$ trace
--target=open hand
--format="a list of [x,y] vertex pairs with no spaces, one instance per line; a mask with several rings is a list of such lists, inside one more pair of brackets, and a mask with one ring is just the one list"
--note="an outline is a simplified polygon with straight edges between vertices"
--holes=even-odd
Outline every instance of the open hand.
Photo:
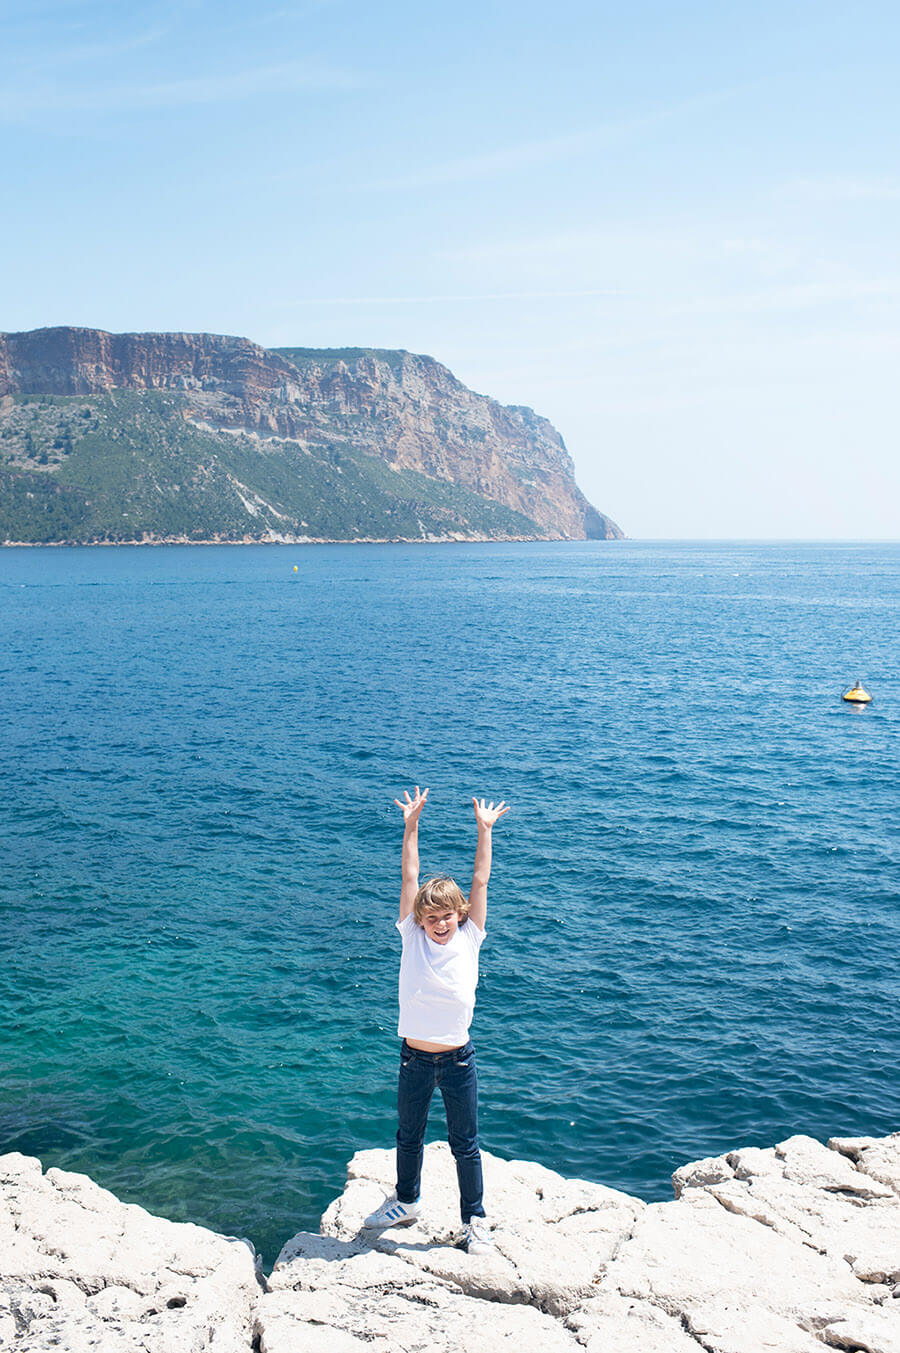
[[408,791],[404,791],[404,802],[399,799],[394,800],[395,804],[402,810],[405,824],[416,824],[427,799],[428,788],[421,792],[418,785],[415,785],[415,796],[411,798]]
[[511,807],[501,800],[496,806],[492,800],[487,806],[483,797],[480,801],[473,797],[472,801],[479,828],[484,827],[492,828],[500,816],[504,815]]

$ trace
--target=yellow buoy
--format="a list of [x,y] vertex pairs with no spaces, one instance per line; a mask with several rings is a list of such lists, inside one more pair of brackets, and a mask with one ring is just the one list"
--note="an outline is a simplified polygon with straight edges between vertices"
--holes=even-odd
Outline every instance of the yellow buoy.
[[843,694],[843,700],[849,702],[859,704],[865,704],[871,702],[873,698],[863,685],[861,681],[857,680],[857,682]]
[[295,565],[293,567],[293,572],[297,573],[298,571],[298,567],[299,566]]

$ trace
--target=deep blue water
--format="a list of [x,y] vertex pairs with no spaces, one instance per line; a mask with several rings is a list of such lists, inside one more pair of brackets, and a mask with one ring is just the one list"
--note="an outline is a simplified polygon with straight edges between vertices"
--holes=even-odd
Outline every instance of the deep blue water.
[[[505,796],[515,808],[498,826],[474,1037],[481,1057],[483,1145],[653,1198],[670,1196],[668,1173],[688,1159],[792,1134],[883,1133],[900,1128],[897,817],[899,547],[890,545],[626,544],[39,549],[0,551],[3,692],[0,905],[0,1144],[79,1171],[152,1210],[251,1237],[269,1256],[299,1227],[315,1227],[355,1148],[393,1144],[396,1049],[396,904],[402,819],[391,799],[415,781],[432,789],[421,832],[423,874],[448,870],[468,886],[475,837],[470,795]],[[859,674],[877,697],[864,711],[842,704],[840,690]],[[444,1130],[436,1102],[432,1136]]]

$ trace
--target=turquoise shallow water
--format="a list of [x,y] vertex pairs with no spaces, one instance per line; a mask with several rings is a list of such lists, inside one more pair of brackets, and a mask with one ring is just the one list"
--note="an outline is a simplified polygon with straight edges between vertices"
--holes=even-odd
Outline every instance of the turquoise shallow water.
[[[900,547],[867,545],[626,544],[6,550],[0,553],[3,685],[0,910],[0,1148],[29,1151],[167,1215],[251,1236],[269,1258],[295,1229],[315,1226],[356,1148],[393,1143],[397,944],[394,926],[402,820],[390,800],[414,780],[432,787],[422,831],[423,872],[453,871],[467,884],[474,838],[469,794],[505,795],[515,809],[499,826],[474,1036],[481,1056],[483,1145],[653,1198],[670,1196],[668,1173],[687,1159],[791,1134],[884,1133],[899,1128],[897,764]],[[877,695],[865,711],[843,705],[839,691],[860,674]]]

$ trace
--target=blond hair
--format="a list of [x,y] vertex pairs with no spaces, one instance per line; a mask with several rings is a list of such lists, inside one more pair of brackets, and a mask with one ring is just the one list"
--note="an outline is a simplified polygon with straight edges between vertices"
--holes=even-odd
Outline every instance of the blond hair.
[[418,889],[413,906],[413,915],[417,924],[421,925],[424,916],[430,912],[443,911],[456,911],[461,925],[468,917],[470,903],[454,880],[445,876],[438,876],[428,880]]

